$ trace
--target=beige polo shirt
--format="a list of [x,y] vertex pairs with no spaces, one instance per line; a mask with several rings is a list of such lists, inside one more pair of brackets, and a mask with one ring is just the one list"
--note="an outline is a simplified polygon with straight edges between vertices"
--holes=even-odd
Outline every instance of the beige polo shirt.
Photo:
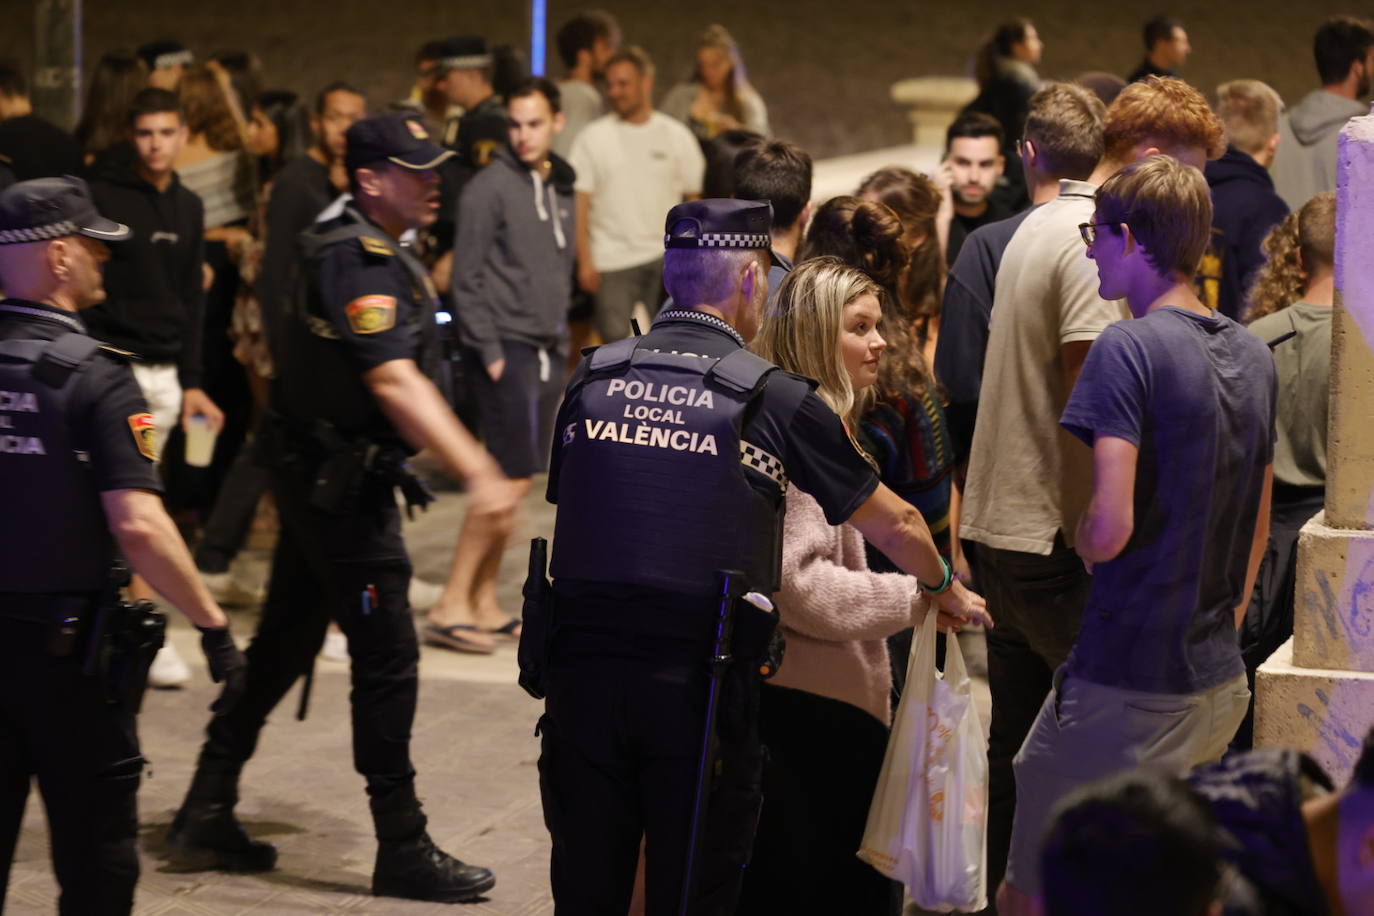
[[1060,347],[1066,343],[1094,340],[1110,323],[1130,317],[1124,301],[1109,302],[1098,297],[1098,276],[1077,227],[1093,218],[1095,186],[1083,181],[1061,180],[1059,197],[1035,210],[1019,227],[1005,251],[997,276],[984,373],[960,524],[961,537],[996,548],[1048,556],[1059,530],[1072,546],[1074,528],[1091,492],[1091,450],[1062,431],[1058,422],[1067,401]]

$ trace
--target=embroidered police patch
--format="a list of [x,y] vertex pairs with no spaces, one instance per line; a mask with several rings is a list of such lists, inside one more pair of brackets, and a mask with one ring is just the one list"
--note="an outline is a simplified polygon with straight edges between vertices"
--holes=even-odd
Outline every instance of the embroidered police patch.
[[378,239],[368,236],[358,236],[358,240],[364,251],[370,254],[382,256],[394,256],[394,250],[384,242]]
[[357,334],[373,334],[389,330],[394,327],[396,314],[397,299],[393,296],[377,295],[370,295],[356,298],[346,306],[345,310],[350,329]]
[[148,460],[156,462],[158,458],[156,444],[156,425],[151,414],[147,413],[141,413],[128,416],[127,421],[139,452]]

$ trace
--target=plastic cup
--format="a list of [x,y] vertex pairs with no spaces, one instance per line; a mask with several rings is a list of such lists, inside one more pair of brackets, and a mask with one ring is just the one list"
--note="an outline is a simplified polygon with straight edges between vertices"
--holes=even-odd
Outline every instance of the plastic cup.
[[185,460],[187,465],[194,467],[208,467],[212,461],[217,434],[211,426],[208,418],[202,415],[195,415],[188,420],[186,431]]

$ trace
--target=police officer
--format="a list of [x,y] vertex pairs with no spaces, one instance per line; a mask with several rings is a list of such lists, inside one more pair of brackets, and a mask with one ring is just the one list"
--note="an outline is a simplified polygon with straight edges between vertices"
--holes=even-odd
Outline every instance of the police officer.
[[110,574],[118,553],[200,628],[212,676],[226,684],[214,708],[225,711],[242,688],[245,663],[229,635],[226,618],[207,592],[173,523],[162,506],[150,415],[128,364],[131,354],[103,347],[86,333],[78,311],[104,299],[99,264],[108,255],[103,242],[128,238],[129,228],[99,216],[83,181],[73,178],[46,178],[17,183],[0,194],[0,282],[9,297],[0,301],[0,499],[6,521],[0,527],[0,911],[31,777],[38,777],[49,821],[61,914],[130,913],[138,874],[136,793],[143,763],[134,725],[136,696],[114,697],[107,670],[93,660],[117,656],[110,637],[123,617],[117,609]]
[[301,234],[306,282],[294,308],[271,396],[272,417],[262,436],[281,522],[268,595],[248,656],[248,686],[233,714],[211,721],[193,782],[170,832],[173,848],[228,870],[265,870],[276,864],[272,845],[249,839],[233,815],[240,769],[253,752],[265,719],[294,681],[308,671],[332,617],[347,636],[351,658],[354,766],[365,778],[379,844],[372,881],[374,894],[451,902],[471,899],[494,885],[491,871],[460,862],[434,847],[416,796],[408,743],[416,705],[418,644],[406,596],[411,567],[401,535],[395,491],[399,485],[410,505],[429,498],[404,465],[404,457],[421,447],[431,449],[455,476],[465,479],[475,510],[505,524],[514,509],[516,493],[490,457],[454,417],[432,380],[438,368],[435,294],[422,267],[398,241],[405,232],[431,224],[438,206],[436,166],[452,154],[432,142],[419,115],[396,112],[359,121],[348,130],[346,160],[354,195],[341,214]]
[[[544,810],[553,840],[552,888],[559,913],[623,913],[629,901],[641,835],[647,840],[647,910],[651,915],[678,912],[708,685],[705,672],[719,600],[718,570],[742,570],[746,587],[767,594],[779,588],[781,519],[786,485],[798,485],[817,499],[833,525],[847,521],[924,584],[942,610],[966,620],[984,615],[983,601],[953,581],[919,512],[880,483],[833,412],[813,393],[810,382],[779,370],[743,349],[760,324],[766,294],[772,208],[767,202],[704,200],[681,204],[668,212],[664,283],[677,306],[660,314],[646,335],[600,347],[583,360],[570,382],[555,431],[547,498],[558,505],[553,553],[554,632],[547,665],[540,768]],[[731,913],[757,814],[758,750],[731,756],[731,792],[755,796],[723,816],[711,813],[704,848],[724,853],[703,861],[692,892],[692,913]],[[747,695],[734,703],[753,714]]]

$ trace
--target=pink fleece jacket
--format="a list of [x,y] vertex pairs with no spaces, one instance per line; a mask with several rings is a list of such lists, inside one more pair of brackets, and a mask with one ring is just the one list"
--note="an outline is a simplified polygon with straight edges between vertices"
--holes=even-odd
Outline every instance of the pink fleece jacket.
[[885,724],[891,724],[891,671],[885,638],[923,621],[930,602],[910,576],[869,571],[861,534],[849,525],[829,526],[817,501],[793,486],[788,490],[783,540],[782,587],[774,596],[786,642],[785,659],[772,683],[845,701],[866,711]]

